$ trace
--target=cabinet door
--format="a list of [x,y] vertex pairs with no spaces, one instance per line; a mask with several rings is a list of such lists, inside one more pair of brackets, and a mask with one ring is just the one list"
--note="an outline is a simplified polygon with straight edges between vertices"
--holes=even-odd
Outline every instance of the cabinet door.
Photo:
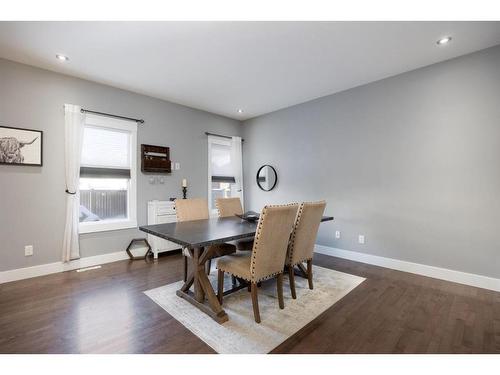
[[[180,245],[173,242],[156,237],[155,244],[157,246],[158,252],[167,251],[176,249],[180,249],[181,247]],[[160,224],[176,222],[176,216],[174,215],[160,215],[158,216],[157,217],[157,224]]]

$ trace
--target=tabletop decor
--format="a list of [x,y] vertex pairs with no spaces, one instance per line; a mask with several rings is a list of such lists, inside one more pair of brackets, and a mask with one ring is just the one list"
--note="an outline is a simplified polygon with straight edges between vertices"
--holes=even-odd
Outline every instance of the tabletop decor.
[[42,166],[42,142],[43,132],[38,130],[25,129],[12,127],[0,126],[0,164],[35,166]]
[[254,222],[258,220],[260,216],[259,214],[253,211],[248,211],[242,214],[236,214],[234,215],[244,220],[251,222]]

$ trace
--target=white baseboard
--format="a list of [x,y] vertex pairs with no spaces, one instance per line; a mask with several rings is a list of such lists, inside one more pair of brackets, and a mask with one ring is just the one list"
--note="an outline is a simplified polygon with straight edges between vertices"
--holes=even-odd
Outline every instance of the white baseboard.
[[453,282],[472,286],[496,291],[500,291],[500,279],[474,274],[416,263],[362,253],[320,245],[315,245],[315,252],[323,254],[388,268],[392,269],[421,275]]
[[[500,279],[443,268],[389,258],[341,249],[320,245],[315,245],[315,252],[319,253],[360,262],[430,277],[458,283],[491,290],[500,291]],[[83,258],[66,263],[58,262],[0,272],[0,284],[55,273],[62,272],[128,259],[128,256],[125,251],[117,252]]]
[[11,270],[0,272],[0,284],[3,283],[25,279],[40,276],[61,272],[108,263],[130,258],[125,251],[117,252],[83,258],[65,263],[61,262],[57,262],[35,266]]

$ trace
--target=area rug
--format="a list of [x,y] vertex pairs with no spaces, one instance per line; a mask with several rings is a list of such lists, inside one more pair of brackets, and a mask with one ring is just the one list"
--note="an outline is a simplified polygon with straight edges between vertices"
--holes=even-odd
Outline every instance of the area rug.
[[[261,323],[257,324],[254,319],[250,293],[245,289],[224,297],[223,307],[230,320],[220,325],[188,302],[176,295],[176,291],[183,285],[181,281],[143,292],[150,298],[217,352],[226,354],[233,353],[243,354],[252,353],[268,353],[346,295],[365,280],[364,278],[316,266],[313,266],[314,284],[314,290],[309,290],[307,279],[296,277],[297,300],[292,299],[288,282],[288,277],[284,277],[284,289],[285,309],[279,310],[275,280],[264,282],[259,290],[259,303]],[[216,291],[216,270],[210,274],[210,280]],[[226,289],[230,288],[230,276],[225,276]]]

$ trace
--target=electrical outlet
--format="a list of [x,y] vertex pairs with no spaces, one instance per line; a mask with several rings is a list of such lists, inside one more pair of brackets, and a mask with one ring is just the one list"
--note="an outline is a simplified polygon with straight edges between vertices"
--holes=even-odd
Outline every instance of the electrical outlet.
[[365,237],[364,235],[360,235],[359,234],[358,239],[359,244],[365,244]]
[[174,165],[174,170],[180,170],[180,164],[179,162],[175,162]]
[[26,245],[24,249],[25,255],[26,256],[33,256],[33,245],[28,245],[27,246]]
[[336,239],[340,239],[341,237],[341,232],[340,231],[336,231],[335,233],[335,237]]

